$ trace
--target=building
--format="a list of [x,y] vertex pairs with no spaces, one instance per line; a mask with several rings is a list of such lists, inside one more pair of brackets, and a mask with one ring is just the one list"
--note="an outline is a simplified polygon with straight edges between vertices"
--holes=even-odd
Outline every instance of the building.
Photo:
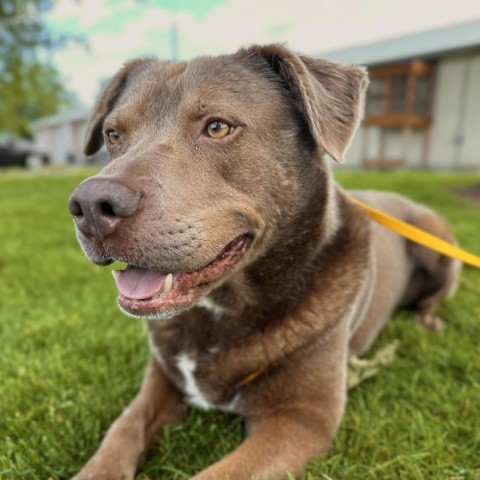
[[480,19],[470,22],[380,42],[322,54],[318,56],[342,63],[366,64],[370,75],[370,84],[367,94],[365,116],[347,155],[346,166],[388,168],[398,167],[461,170],[480,170]]
[[48,163],[53,165],[70,164],[82,165],[90,162],[83,153],[84,140],[86,127],[89,117],[89,111],[85,110],[76,111],[60,114],[41,119],[33,123],[34,143],[36,150],[42,153],[48,157]]

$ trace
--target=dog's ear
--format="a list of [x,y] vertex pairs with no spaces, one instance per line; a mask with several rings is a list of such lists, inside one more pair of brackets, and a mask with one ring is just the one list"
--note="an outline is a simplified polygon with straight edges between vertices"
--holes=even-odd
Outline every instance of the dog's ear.
[[116,101],[127,84],[129,78],[149,64],[155,61],[153,58],[139,58],[126,63],[114,76],[103,89],[97,101],[93,111],[87,124],[85,137],[84,152],[87,155],[92,155],[98,151],[102,146],[104,142],[103,133],[103,124],[106,117],[114,107]]
[[365,93],[368,83],[368,76],[365,68],[357,66],[344,66],[320,59],[299,56],[279,44],[264,46],[255,45],[241,52],[251,55],[260,56],[267,61],[271,69],[279,75],[289,89],[300,111],[304,115],[314,140],[332,157],[338,162],[343,162],[345,153],[348,148],[361,117],[363,110]]

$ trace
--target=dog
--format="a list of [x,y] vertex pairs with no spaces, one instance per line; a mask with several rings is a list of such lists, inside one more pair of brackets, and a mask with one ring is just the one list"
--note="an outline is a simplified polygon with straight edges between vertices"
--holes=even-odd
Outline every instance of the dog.
[[98,451],[74,479],[133,479],[150,445],[159,438],[164,427],[181,421],[188,413],[188,405],[225,410],[243,416],[247,426],[246,440],[229,455],[194,476],[198,480],[286,478],[288,474],[299,475],[309,459],[327,454],[345,408],[347,364],[350,356],[364,354],[397,307],[416,309],[418,321],[434,330],[443,326],[435,311],[442,299],[455,292],[459,267],[458,262],[409,241],[369,220],[350,195],[451,242],[455,241],[448,224],[435,213],[400,196],[372,191],[346,193],[333,181],[325,155],[341,163],[361,116],[368,79],[365,69],[297,55],[281,44],[244,48],[232,55],[199,58],[186,62],[142,58],[127,62],[104,88],[87,126],[85,153],[91,156],[105,143],[111,160],[100,173],[80,184],[68,200],[79,243],[92,263],[105,266],[116,260],[129,264],[125,270],[114,272],[120,310],[133,317],[146,320],[152,356],[139,394],[108,431]]

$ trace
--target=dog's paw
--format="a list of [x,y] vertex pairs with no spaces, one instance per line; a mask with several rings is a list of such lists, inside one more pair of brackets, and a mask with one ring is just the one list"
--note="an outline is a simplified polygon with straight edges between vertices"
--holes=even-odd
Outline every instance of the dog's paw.
[[434,313],[419,312],[416,316],[416,322],[422,325],[426,328],[432,331],[437,332],[442,332],[445,328],[445,324],[443,320],[439,316]]

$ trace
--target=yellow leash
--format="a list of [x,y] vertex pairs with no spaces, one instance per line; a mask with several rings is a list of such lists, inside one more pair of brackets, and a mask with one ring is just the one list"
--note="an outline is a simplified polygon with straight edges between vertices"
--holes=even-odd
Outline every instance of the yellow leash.
[[454,245],[424,231],[379,211],[360,201],[353,197],[349,197],[353,202],[362,208],[371,219],[412,241],[451,257],[460,260],[466,264],[480,268],[480,257],[479,257],[459,248]]
[[238,382],[236,386],[237,388],[245,385],[249,383],[262,374],[265,370],[266,369],[262,368],[250,374],[243,379],[239,382]]

